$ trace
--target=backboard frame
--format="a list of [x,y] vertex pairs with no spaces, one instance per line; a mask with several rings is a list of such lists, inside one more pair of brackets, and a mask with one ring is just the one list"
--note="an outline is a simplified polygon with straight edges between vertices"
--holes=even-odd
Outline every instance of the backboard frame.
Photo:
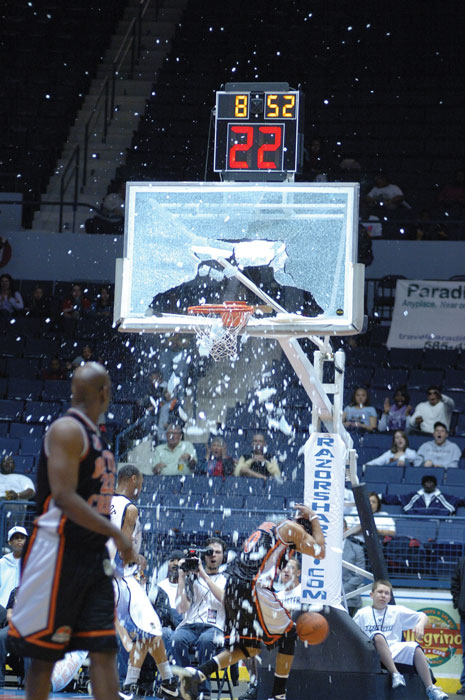
[[[195,333],[192,317],[185,313],[164,313],[154,316],[147,316],[131,308],[132,279],[139,272],[133,269],[135,246],[140,245],[139,259],[141,255],[142,244],[136,241],[137,233],[135,223],[141,201],[150,201],[150,196],[173,198],[181,193],[191,195],[194,203],[219,193],[233,200],[241,193],[282,195],[282,201],[287,203],[287,198],[295,195],[306,196],[341,196],[345,202],[343,232],[347,236],[344,256],[343,314],[326,319],[322,315],[313,317],[294,314],[279,314],[273,317],[252,317],[243,333],[250,337],[289,338],[300,338],[318,335],[347,335],[360,333],[363,325],[363,306],[364,266],[357,263],[358,214],[359,183],[300,183],[174,182],[131,182],[127,184],[124,244],[124,258],[118,259],[116,265],[114,319],[121,332],[175,333]],[[173,251],[177,243],[182,245],[182,234],[178,240],[173,242]],[[203,320],[196,318],[196,325]]]

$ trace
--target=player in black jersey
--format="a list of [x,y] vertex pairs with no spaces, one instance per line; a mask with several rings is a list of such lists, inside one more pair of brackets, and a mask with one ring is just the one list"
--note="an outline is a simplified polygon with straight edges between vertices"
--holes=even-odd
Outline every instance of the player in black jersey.
[[75,370],[72,380],[72,406],[67,413],[52,424],[45,436],[39,461],[36,501],[40,512],[24,556],[22,577],[9,631],[9,647],[19,655],[33,658],[26,682],[26,700],[47,700],[54,663],[68,651],[79,649],[90,652],[92,689],[96,700],[118,700],[118,681],[115,661],[117,648],[114,624],[114,601],[111,566],[106,543],[109,538],[113,538],[123,560],[128,563],[137,559],[130,540],[110,520],[110,505],[114,490],[116,470],[113,456],[98,430],[97,422],[100,415],[107,410],[110,399],[110,379],[104,367],[91,361]]
[[228,578],[223,598],[226,614],[225,643],[230,649],[221,652],[197,668],[187,668],[175,667],[174,671],[181,679],[181,695],[186,700],[197,700],[199,683],[217,670],[258,654],[262,643],[270,647],[277,645],[278,651],[272,693],[272,699],[284,700],[287,680],[292,665],[296,636],[295,625],[272,589],[277,570],[282,559],[291,547],[302,553],[321,559],[325,556],[324,537],[316,514],[305,505],[296,505],[297,519],[288,518],[276,524],[271,522],[262,523],[245,542],[242,553],[236,558],[228,572]]

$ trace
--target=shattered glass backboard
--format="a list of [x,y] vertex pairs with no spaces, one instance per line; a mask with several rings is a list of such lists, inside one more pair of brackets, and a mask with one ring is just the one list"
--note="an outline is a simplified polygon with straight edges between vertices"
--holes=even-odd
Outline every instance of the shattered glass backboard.
[[[188,306],[204,303],[221,303],[226,300],[246,300],[258,308],[245,329],[248,335],[274,337],[334,333],[357,333],[361,329],[363,317],[363,266],[357,265],[358,199],[358,184],[316,183],[170,183],[131,183],[127,184],[124,259],[117,261],[116,281],[115,322],[121,322],[120,330],[161,332],[174,331],[193,332],[192,318],[186,314]],[[271,308],[255,292],[258,288],[279,305]],[[234,274],[239,269],[252,284],[244,285]]]

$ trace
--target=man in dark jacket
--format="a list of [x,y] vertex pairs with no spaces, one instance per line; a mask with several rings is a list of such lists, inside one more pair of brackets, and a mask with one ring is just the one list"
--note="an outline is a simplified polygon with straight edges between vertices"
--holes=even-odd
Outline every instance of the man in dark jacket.
[[465,505],[465,499],[442,493],[437,487],[437,478],[433,475],[426,475],[421,479],[422,487],[418,491],[409,493],[404,495],[394,494],[383,494],[381,499],[383,503],[393,505],[402,505],[405,513],[411,515],[440,516],[444,516],[449,517],[454,514],[458,506]]
[[[461,557],[458,562],[451,579],[451,592],[454,608],[458,609],[460,616],[460,627],[462,640],[465,639],[465,557]],[[465,695],[465,645],[463,645],[462,656],[462,661],[463,665],[460,678],[461,688],[455,692],[459,695]]]

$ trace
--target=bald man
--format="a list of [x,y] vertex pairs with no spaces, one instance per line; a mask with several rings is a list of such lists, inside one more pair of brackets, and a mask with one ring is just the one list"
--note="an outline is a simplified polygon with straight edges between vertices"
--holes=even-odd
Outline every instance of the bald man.
[[116,470],[113,455],[100,434],[97,425],[99,415],[107,410],[110,399],[110,380],[105,368],[97,363],[89,362],[76,369],[72,379],[72,405],[65,415],[53,422],[45,436],[39,460],[36,498],[39,515],[25,553],[23,574],[9,630],[9,648],[19,655],[33,658],[26,682],[26,699],[31,700],[47,700],[54,663],[71,650],[89,650],[91,662],[91,680],[95,700],[118,700],[118,681],[115,662],[117,648],[114,621],[114,601],[112,581],[112,570],[106,545],[108,539],[112,537],[124,562],[137,561],[137,556],[128,537],[110,521],[110,507],[114,489]]

